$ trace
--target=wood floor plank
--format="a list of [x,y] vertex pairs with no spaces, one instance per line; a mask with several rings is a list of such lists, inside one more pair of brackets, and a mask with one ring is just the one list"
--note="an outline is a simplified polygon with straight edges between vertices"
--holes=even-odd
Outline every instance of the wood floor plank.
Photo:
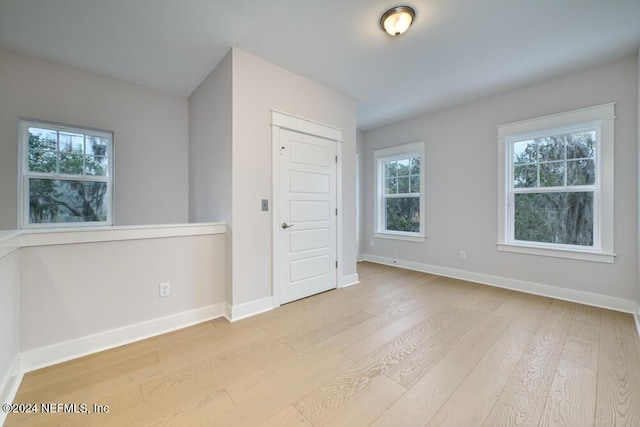
[[289,404],[295,401],[351,366],[353,362],[347,358],[331,351],[311,354],[307,353],[299,354],[284,360],[277,365],[236,383],[226,389],[230,396],[237,406],[219,417],[213,419],[212,424],[217,426],[236,425],[256,425],[269,419]]
[[317,328],[312,329],[307,332],[299,333],[295,335],[286,341],[291,348],[299,352],[304,350],[344,331],[353,328],[374,316],[374,314],[364,311],[357,311],[357,312],[344,318],[340,318],[335,321]]
[[[55,397],[55,401],[40,401],[36,403],[85,403],[92,411],[94,403],[109,408],[109,413],[94,413],[90,415],[57,413],[12,414],[7,418],[6,426],[57,426],[82,427],[108,421],[119,414],[132,410],[139,410],[144,402],[142,394],[136,383],[125,387],[121,386],[121,381],[117,381],[119,387],[114,387],[108,382],[86,387],[69,394],[61,394]],[[117,425],[116,422],[110,425]]]
[[[16,401],[23,402],[46,402],[55,401],[58,396],[72,393],[88,387],[96,386],[109,380],[114,377],[122,377],[133,371],[158,364],[159,360],[156,352],[151,352],[131,357],[124,362],[105,366],[103,369],[95,369],[88,372],[66,377],[61,377],[56,383],[50,383],[43,387],[32,387],[24,391],[21,388],[16,396]],[[24,379],[29,382],[28,378]]]
[[593,370],[597,370],[600,335],[600,319],[598,315],[597,322],[586,322],[575,316],[574,312],[574,317],[571,323],[564,346],[562,356],[563,359]]
[[223,357],[228,354],[237,352],[260,345],[271,340],[271,336],[263,330],[258,329],[239,334],[230,334],[212,339],[203,340],[199,339],[193,340],[177,345],[161,349],[157,353],[161,363],[165,365],[170,365],[175,368],[181,366],[191,364],[196,361],[206,360],[210,360],[216,357]]
[[145,399],[157,394],[163,394],[168,400],[172,394],[184,394],[189,390],[200,386],[215,389],[228,387],[242,380],[276,365],[282,361],[295,356],[296,352],[287,345],[274,342],[257,348],[252,348],[242,352],[229,355],[222,359],[215,359],[196,363],[181,369],[171,370],[155,376],[140,384],[140,388]]
[[494,289],[491,287],[464,281],[460,281],[455,285],[460,286],[465,286],[468,288],[461,296],[457,298],[453,304],[453,306],[464,309],[470,309],[479,304],[494,294]]
[[[527,416],[503,403],[499,401],[497,401],[482,427],[537,427],[539,423],[537,420]],[[575,427],[579,427],[577,424]]]
[[378,376],[384,373],[418,348],[427,340],[436,333],[439,328],[451,321],[451,312],[461,311],[452,307],[447,310],[443,310],[416,325],[355,364],[350,368],[315,390],[295,402],[296,408],[313,424],[336,410],[369,384]]
[[511,326],[514,327],[534,332],[536,331],[545,314],[551,305],[553,300],[549,298],[532,295],[526,296],[527,303],[523,309],[512,322]]
[[503,290],[505,302],[493,312],[495,314],[512,319],[514,319],[520,315],[527,305],[527,301],[528,295],[508,290]]
[[499,338],[429,422],[427,426],[481,426],[491,411],[511,374],[528,345],[531,338],[531,332],[520,329],[510,327]]
[[[314,425],[326,427],[331,427],[369,426],[397,401],[399,397],[406,393],[405,388],[384,376],[378,376],[366,387],[358,393],[349,401],[343,405],[336,411],[326,418],[314,423]],[[368,408],[364,412],[363,408]]]
[[311,427],[312,425],[305,418],[293,405],[289,405],[272,417],[258,425],[260,427]]
[[[365,338],[384,328],[392,326],[398,320],[408,317],[401,322],[409,322],[410,325],[414,325],[418,321],[423,319],[426,314],[424,303],[417,301],[418,306],[411,304],[404,304],[389,311],[384,311],[369,319],[348,329],[327,338],[308,348],[306,351],[313,352],[331,348],[338,352],[344,352],[348,348],[356,345]],[[414,311],[419,311],[420,315],[413,315]],[[423,308],[415,308],[421,306],[419,305],[423,304]]]
[[[382,328],[372,332],[369,336],[362,337],[359,341],[345,349],[342,353],[354,361],[358,361],[368,356],[373,352],[377,350],[412,328],[424,322],[424,319],[419,318],[412,316],[405,316]],[[445,309],[441,309],[437,311],[434,310],[434,315],[441,314]]]
[[501,402],[527,416],[537,420],[540,419],[555,372],[555,368],[559,360],[576,304],[555,300],[551,305],[526,351],[513,373],[500,396]]
[[567,361],[561,360],[558,364],[542,415],[540,423],[540,427],[555,426],[593,426],[596,401],[596,388],[597,376],[596,371]]
[[361,284],[320,294],[235,323],[218,319],[25,374],[15,402],[81,403],[107,405],[110,412],[101,414],[9,414],[5,426],[143,426],[152,425],[185,426],[370,426],[527,426],[531,425],[608,426],[640,426],[640,342],[632,316],[606,310],[388,266],[362,263],[357,267]]
[[[430,370],[432,365],[434,364],[450,351],[463,336],[476,324],[487,318],[490,314],[482,312],[463,310],[451,311],[451,316],[447,325],[439,329],[419,347],[415,351],[408,355],[387,371],[385,375],[407,388],[411,388],[423,376]],[[500,334],[505,330],[503,329]]]
[[468,369],[472,369],[484,355],[510,324],[512,320],[498,315],[491,315],[474,323],[474,327],[465,334],[447,353],[445,357],[450,360]]
[[633,321],[630,315],[606,311],[602,311],[601,324],[595,421],[595,425],[628,426],[635,426],[640,425],[640,375],[638,371],[638,355],[631,339]]
[[426,421],[430,420],[468,374],[469,370],[447,360],[441,360],[436,364],[388,410],[372,424],[377,427],[392,427],[424,425]]
[[101,417],[101,421],[94,425],[101,427],[118,426],[145,426],[162,425],[185,426],[195,426],[207,423],[218,415],[223,414],[232,409],[235,405],[225,391],[202,388],[198,393],[182,394],[175,394],[172,399],[149,399],[137,407],[128,411],[116,413],[111,413],[106,417]]

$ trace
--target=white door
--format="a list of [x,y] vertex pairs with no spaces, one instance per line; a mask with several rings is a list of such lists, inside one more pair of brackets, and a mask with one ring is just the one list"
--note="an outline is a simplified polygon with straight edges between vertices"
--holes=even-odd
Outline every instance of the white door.
[[335,141],[282,129],[280,133],[280,212],[279,228],[275,231],[280,233],[280,282],[281,304],[335,288],[337,283],[336,256],[336,172],[337,162]]

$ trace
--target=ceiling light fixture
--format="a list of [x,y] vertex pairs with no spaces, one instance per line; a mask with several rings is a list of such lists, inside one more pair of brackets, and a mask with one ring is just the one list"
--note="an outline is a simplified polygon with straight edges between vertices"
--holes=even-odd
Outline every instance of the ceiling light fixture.
[[415,13],[414,9],[408,6],[397,6],[386,11],[382,16],[380,22],[381,27],[390,35],[396,37],[406,32],[411,25],[415,17]]

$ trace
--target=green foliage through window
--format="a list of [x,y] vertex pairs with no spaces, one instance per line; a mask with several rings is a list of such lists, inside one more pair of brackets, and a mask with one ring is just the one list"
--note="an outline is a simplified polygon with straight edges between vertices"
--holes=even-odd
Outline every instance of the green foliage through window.
[[28,193],[28,224],[80,223],[107,222],[109,218],[109,195],[111,182],[110,173],[110,156],[111,136],[97,132],[83,132],[47,128],[45,125],[27,126],[28,140],[26,150],[26,163],[24,167],[24,184]]
[[385,229],[391,231],[416,232],[420,232],[420,156],[413,156],[411,157],[393,160],[384,161],[384,180],[385,186],[384,191]]
[[513,145],[512,183],[514,195],[514,240],[569,245],[594,246],[594,185],[596,181],[596,130],[584,130],[537,138],[515,141]]

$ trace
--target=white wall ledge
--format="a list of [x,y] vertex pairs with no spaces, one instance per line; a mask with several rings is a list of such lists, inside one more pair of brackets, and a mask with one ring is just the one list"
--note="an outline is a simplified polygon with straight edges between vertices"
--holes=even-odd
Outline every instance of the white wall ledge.
[[531,245],[507,243],[498,243],[497,247],[499,251],[551,257],[562,258],[586,261],[606,263],[613,264],[615,261],[616,254],[591,251],[584,251],[561,248],[542,247]]
[[21,232],[16,230],[0,230],[0,259],[8,255],[16,250],[20,248],[20,238]]
[[10,230],[0,231],[0,258],[1,258],[22,247],[27,247],[57,245],[104,242],[190,236],[220,234],[226,234],[226,223],[189,223],[182,224],[143,225],[125,226],[91,227],[36,230]]

